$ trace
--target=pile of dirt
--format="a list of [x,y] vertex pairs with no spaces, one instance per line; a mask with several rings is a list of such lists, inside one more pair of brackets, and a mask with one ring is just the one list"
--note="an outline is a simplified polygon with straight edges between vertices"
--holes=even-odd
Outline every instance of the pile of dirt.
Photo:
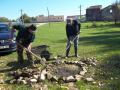
[[44,59],[49,60],[51,55],[50,51],[48,50],[49,46],[45,45],[41,45],[39,46],[33,47],[31,51],[35,54],[41,57],[42,58],[46,58]]

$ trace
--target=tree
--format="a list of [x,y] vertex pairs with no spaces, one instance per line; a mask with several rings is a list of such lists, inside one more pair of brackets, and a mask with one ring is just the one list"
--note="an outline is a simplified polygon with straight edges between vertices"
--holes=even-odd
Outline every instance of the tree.
[[22,19],[23,17],[23,21],[26,23],[30,23],[31,21],[30,17],[26,14],[24,14],[19,18]]
[[30,18],[31,22],[36,22],[36,18],[34,17],[32,17]]
[[9,22],[9,19],[5,17],[0,17],[0,22]]
[[13,22],[17,21],[13,19],[12,22]]
[[115,24],[115,26],[120,19],[120,2],[117,2],[113,4],[112,7],[112,11]]

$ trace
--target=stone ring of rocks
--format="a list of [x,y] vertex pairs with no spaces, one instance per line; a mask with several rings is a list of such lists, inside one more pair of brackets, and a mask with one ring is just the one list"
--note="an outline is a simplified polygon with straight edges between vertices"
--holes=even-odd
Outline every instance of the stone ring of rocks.
[[[81,80],[83,78],[87,71],[87,66],[90,65],[96,65],[96,61],[90,60],[92,61],[88,60],[90,61],[83,59],[85,60],[75,61],[65,61],[57,60],[51,63],[49,63],[45,66],[43,67],[45,68],[26,68],[28,67],[21,69],[16,70],[18,71],[14,71],[10,72],[10,75],[14,78],[9,82],[12,84],[27,84],[38,83],[43,81],[46,80],[60,83],[61,81],[62,83],[75,82]],[[92,81],[94,80],[92,79],[91,79]]]

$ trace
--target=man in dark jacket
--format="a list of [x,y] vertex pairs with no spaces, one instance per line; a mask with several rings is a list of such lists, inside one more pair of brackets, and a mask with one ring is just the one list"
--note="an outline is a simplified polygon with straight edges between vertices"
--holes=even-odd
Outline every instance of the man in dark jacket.
[[68,39],[67,42],[66,53],[66,57],[68,57],[71,45],[71,42],[75,43],[74,44],[75,57],[78,57],[78,47],[79,35],[81,26],[80,22],[79,24],[77,20],[67,19],[66,30],[66,34]]
[[36,29],[36,26],[35,25],[31,25],[27,27],[26,27],[22,25],[14,25],[13,28],[18,30],[18,33],[16,38],[17,48],[18,59],[18,63],[22,64],[23,62],[23,52],[24,48],[23,47],[27,48],[29,50],[27,51],[26,52],[28,60],[28,62],[32,64],[32,56],[30,52],[28,51],[31,51],[31,45],[35,38],[35,33],[34,33]]

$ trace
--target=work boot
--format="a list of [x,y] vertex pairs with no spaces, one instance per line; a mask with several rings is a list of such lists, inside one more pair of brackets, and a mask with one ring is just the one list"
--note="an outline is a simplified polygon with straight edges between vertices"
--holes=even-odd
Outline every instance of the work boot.
[[19,64],[23,64],[23,60],[24,62],[23,58],[23,54],[22,53],[18,53],[18,62]]
[[34,64],[33,61],[32,56],[30,52],[26,52],[29,65],[30,64]]
[[17,49],[18,60],[18,64],[23,64],[24,59],[23,58],[23,48],[21,48],[18,44]]
[[75,53],[75,57],[79,57],[77,47],[74,47]]
[[70,49],[69,47],[66,51],[66,58],[67,58],[69,54]]

